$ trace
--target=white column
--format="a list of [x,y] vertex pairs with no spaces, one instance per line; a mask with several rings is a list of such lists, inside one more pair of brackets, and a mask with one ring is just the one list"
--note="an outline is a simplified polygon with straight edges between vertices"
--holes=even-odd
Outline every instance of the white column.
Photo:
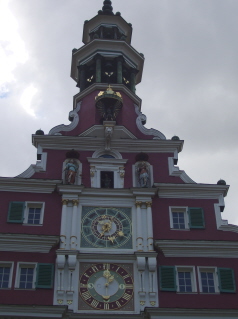
[[78,229],[77,218],[78,207],[79,201],[77,200],[73,200],[73,208],[72,219],[71,234],[70,241],[71,249],[74,249],[75,251],[77,244],[77,227]]
[[147,212],[147,245],[148,251],[154,251],[153,244],[153,229],[152,216],[152,212],[151,208],[152,202],[146,202]]
[[136,206],[137,210],[136,209],[137,230],[137,236],[136,241],[137,251],[142,251],[144,250],[143,241],[142,224],[142,219],[141,208],[142,202],[136,202]]
[[62,212],[61,223],[60,240],[60,249],[66,249],[66,230],[67,212],[67,205],[69,200],[67,199],[63,199],[62,202]]

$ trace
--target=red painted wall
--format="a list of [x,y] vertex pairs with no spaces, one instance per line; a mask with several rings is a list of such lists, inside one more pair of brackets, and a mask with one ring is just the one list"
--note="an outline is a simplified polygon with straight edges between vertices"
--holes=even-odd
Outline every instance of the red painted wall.
[[[186,240],[226,240],[228,241],[233,240],[237,241],[238,237],[237,233],[231,232],[226,232],[217,230],[215,215],[214,204],[218,202],[213,199],[191,199],[161,198],[155,197],[152,204],[153,223],[154,237],[156,239]],[[202,207],[204,211],[205,225],[205,229],[201,229],[181,230],[170,229],[169,206]]]
[[17,266],[17,262],[27,262],[50,263],[55,263],[56,253],[55,255],[55,250],[52,249],[49,254],[29,253],[5,252],[1,252],[0,261],[9,261],[14,262],[13,275],[11,289],[0,289],[0,300],[1,304],[10,304],[17,305],[21,304],[26,305],[53,305],[53,289],[37,289],[33,290],[21,289],[14,288],[16,275]]
[[[168,157],[172,157],[174,155],[171,153],[148,153],[149,157],[148,161],[153,166],[153,170],[154,182],[159,183],[177,183],[184,184],[180,177],[169,176],[168,163]],[[50,179],[62,179],[62,171],[63,163],[65,160],[67,151],[57,150],[44,150],[44,152],[47,152],[47,163],[46,172],[35,173],[31,178]],[[82,165],[82,184],[86,187],[91,187],[90,174],[90,166],[88,162],[87,157],[92,157],[93,152],[81,152],[79,148],[75,150],[79,152],[80,156],[79,160],[81,161]],[[121,153],[123,158],[128,160],[125,166],[125,181],[124,188],[130,188],[133,186],[132,181],[132,167],[136,162],[135,156],[139,153]]]
[[[198,293],[182,293],[159,291],[159,307],[164,308],[187,308],[228,309],[237,309],[237,293],[227,293],[207,294],[199,292],[198,277],[198,272],[196,268],[196,278]],[[238,263],[237,259],[233,258],[173,258],[165,258],[161,252],[158,258],[158,265],[171,266],[203,266],[220,267],[238,269]],[[235,272],[236,287],[238,287],[238,273]]]
[[[3,233],[35,234],[42,235],[59,235],[60,233],[61,213],[62,209],[61,196],[55,192],[51,194],[46,194],[18,192],[0,192],[1,202],[0,227],[0,232]],[[22,224],[10,223],[7,222],[9,203],[12,201],[21,201],[23,202],[28,201],[45,202],[45,206],[43,224],[42,226],[36,226],[34,225],[30,226]]]
[[[66,132],[62,131],[62,135],[69,136],[76,136],[80,134],[94,125],[98,125],[102,123],[99,112],[96,108],[95,103],[95,98],[99,92],[99,90],[95,90],[82,99],[81,107],[78,113],[79,117],[79,123],[77,127],[70,132]],[[136,125],[136,121],[137,115],[135,112],[135,108],[134,103],[125,93],[119,91],[123,98],[123,106],[116,120],[117,125],[123,125],[132,133],[138,138],[143,139],[151,139],[155,136],[150,136],[142,134],[139,130]]]

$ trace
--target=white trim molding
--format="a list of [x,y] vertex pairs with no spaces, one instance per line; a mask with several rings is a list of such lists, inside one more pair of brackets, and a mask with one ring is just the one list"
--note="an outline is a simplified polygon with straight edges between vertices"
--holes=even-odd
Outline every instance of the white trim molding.
[[158,183],[154,183],[154,186],[157,188],[158,192],[158,197],[161,198],[182,198],[205,199],[215,199],[219,201],[221,195],[225,197],[227,194],[229,187],[228,185],[206,184],[198,184],[194,183],[190,184],[176,184]]
[[28,252],[47,253],[51,250],[51,248],[57,245],[59,241],[59,237],[57,236],[36,235],[22,234],[12,234],[0,233],[0,251],[26,252]]
[[61,184],[63,180],[54,180],[32,179],[25,179],[16,177],[14,178],[7,178],[1,177],[0,180],[0,191],[22,192],[37,193],[52,193],[55,189],[57,184]]
[[221,216],[221,206],[224,207],[222,203],[219,202],[218,204],[214,204],[215,214],[216,219],[217,229],[221,231],[228,231],[238,233],[238,226],[236,225],[230,224],[229,225],[227,220],[223,220]]
[[72,131],[75,127],[76,128],[79,122],[79,117],[78,113],[80,109],[81,105],[81,101],[80,100],[77,104],[76,108],[69,113],[69,118],[70,118],[74,119],[71,121],[73,122],[68,125],[66,125],[62,124],[55,127],[50,130],[48,134],[51,135],[61,135],[59,132],[63,131],[66,132]]
[[2,318],[6,316],[9,319],[20,318],[24,317],[29,318],[53,318],[57,319],[66,318],[67,306],[48,306],[28,305],[30,306],[22,305],[0,305],[0,317]]
[[200,241],[192,240],[155,240],[154,243],[156,249],[162,251],[165,257],[201,257],[222,258],[238,258],[238,241],[206,241],[198,240]]
[[219,318],[226,319],[238,318],[238,309],[202,309],[168,308],[147,308],[146,310],[145,308],[144,318],[153,319],[182,319],[186,318],[193,319],[206,319],[210,318],[211,319],[215,319]]
[[15,177],[25,178],[29,178],[34,174],[38,172],[45,172],[46,170],[47,158],[47,154],[46,152],[42,152],[41,156],[41,160],[36,162],[36,164],[31,164],[28,169],[27,169],[22,173]]
[[179,168],[178,166],[174,166],[174,157],[169,157],[168,159],[169,175],[172,176],[180,177],[185,183],[195,183],[185,172],[184,170],[179,170]]
[[135,111],[138,116],[136,120],[136,124],[139,130],[145,135],[151,135],[155,137],[152,139],[161,139],[165,140],[166,138],[164,134],[157,130],[152,128],[150,129],[144,127],[143,123],[147,122],[146,121],[146,115],[142,114],[138,105],[134,104],[135,110]]

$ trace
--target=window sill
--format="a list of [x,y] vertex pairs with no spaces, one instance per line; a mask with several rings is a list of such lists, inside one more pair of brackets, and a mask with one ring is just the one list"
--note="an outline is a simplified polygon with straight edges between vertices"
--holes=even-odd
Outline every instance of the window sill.
[[33,227],[38,226],[43,226],[43,224],[30,224],[24,223],[23,226],[35,226]]
[[190,231],[190,229],[189,228],[181,229],[170,228],[170,230],[179,231]]

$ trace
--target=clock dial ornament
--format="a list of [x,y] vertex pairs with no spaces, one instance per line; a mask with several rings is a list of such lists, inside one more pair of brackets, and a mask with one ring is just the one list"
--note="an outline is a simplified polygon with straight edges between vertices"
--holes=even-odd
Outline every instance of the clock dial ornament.
[[131,208],[112,208],[90,207],[83,207],[82,212],[82,218],[81,241],[81,247],[90,248],[96,247],[99,248],[113,248],[128,249],[132,248],[132,233],[131,212]]
[[133,310],[133,294],[134,290],[133,287],[132,266],[131,264],[127,265],[106,263],[100,263],[89,266],[88,264],[82,263],[81,265],[82,273],[80,277],[79,288],[79,310],[84,309],[107,310],[111,311],[124,309],[122,310]]

